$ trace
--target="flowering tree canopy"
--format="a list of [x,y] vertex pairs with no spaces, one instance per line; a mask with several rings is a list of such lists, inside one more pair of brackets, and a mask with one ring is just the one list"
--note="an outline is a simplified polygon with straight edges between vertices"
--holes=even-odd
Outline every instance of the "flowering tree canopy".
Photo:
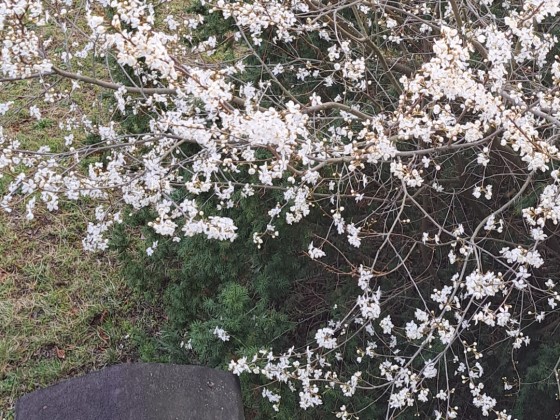
[[[1,81],[4,86],[26,80],[39,85],[45,94],[23,110],[9,101],[0,104],[2,119],[23,111],[40,121],[52,102],[68,103],[68,114],[55,116],[66,134],[58,146],[27,147],[0,125],[0,168],[7,183],[0,205],[6,212],[24,212],[30,220],[39,204],[55,212],[64,199],[97,207],[82,244],[87,251],[102,251],[108,247],[107,231],[122,220],[121,214],[151,208],[155,214],[149,225],[159,236],[178,242],[198,234],[217,241],[236,241],[238,227],[230,210],[252,195],[281,197],[262,211],[269,215],[268,227],[252,232],[256,252],[265,241],[282,241],[283,231],[312,216],[322,221],[304,253],[357,288],[344,315],[328,320],[308,337],[308,345],[278,354],[264,348],[253,355],[236,358],[230,365],[232,372],[262,375],[272,384],[262,392],[277,408],[281,397],[272,390],[276,383],[298,394],[302,410],[322,404],[325,392],[338,392],[342,401],[337,418],[359,417],[360,409],[350,403],[356,391],[368,391],[372,401],[385,401],[387,419],[411,409],[445,419],[461,416],[457,398],[464,398],[483,416],[511,418],[496,396],[485,389],[485,360],[497,345],[508,343],[514,363],[519,349],[532,343],[529,331],[554,330],[558,322],[560,184],[558,134],[560,127],[560,68],[558,40],[560,5],[556,0],[340,1],[303,0],[201,1],[199,15],[166,0],[0,0]],[[92,89],[110,93],[113,102],[99,100],[86,110],[76,104],[73,96]],[[149,122],[133,131],[121,121],[138,114]],[[214,17],[224,21],[225,31],[205,31]],[[520,377],[503,378],[506,391],[521,383]],[[224,329],[214,329],[217,339],[231,339]],[[480,345],[481,335],[493,337]],[[550,376],[558,375],[559,360]]]

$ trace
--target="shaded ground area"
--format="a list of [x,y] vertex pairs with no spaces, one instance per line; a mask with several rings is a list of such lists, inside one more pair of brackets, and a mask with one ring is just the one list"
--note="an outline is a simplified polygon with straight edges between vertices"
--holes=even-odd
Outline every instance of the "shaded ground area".
[[140,420],[244,420],[241,393],[237,377],[230,373],[204,367],[168,364],[143,364],[135,363],[117,365],[78,378],[74,378],[51,387],[28,394],[17,401],[17,420]]

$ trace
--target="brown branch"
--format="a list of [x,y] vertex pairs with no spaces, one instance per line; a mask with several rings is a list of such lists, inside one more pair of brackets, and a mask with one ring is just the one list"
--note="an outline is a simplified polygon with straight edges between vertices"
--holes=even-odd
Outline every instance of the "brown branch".
[[113,90],[117,90],[124,87],[128,93],[135,93],[149,95],[159,94],[163,95],[168,94],[175,94],[177,93],[176,89],[164,88],[145,88],[125,86],[104,81],[86,76],[66,71],[54,66],[52,67],[53,73],[50,74],[56,74],[69,79],[75,80]]

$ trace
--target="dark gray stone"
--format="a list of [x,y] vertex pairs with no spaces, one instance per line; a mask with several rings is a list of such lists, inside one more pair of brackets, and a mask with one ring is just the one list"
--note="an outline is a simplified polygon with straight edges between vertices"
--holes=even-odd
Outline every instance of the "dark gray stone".
[[229,373],[199,366],[139,363],[117,365],[80,377],[67,380],[53,386],[24,395],[16,403],[16,420],[230,420],[240,420],[244,419],[240,388],[237,377]]

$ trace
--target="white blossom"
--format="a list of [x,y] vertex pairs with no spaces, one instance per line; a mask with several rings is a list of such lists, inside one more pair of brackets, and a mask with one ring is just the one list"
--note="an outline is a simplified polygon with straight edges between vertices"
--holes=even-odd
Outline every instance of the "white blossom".
[[230,337],[228,333],[223,329],[219,327],[215,327],[215,328],[212,332],[217,338],[224,342],[229,341]]

